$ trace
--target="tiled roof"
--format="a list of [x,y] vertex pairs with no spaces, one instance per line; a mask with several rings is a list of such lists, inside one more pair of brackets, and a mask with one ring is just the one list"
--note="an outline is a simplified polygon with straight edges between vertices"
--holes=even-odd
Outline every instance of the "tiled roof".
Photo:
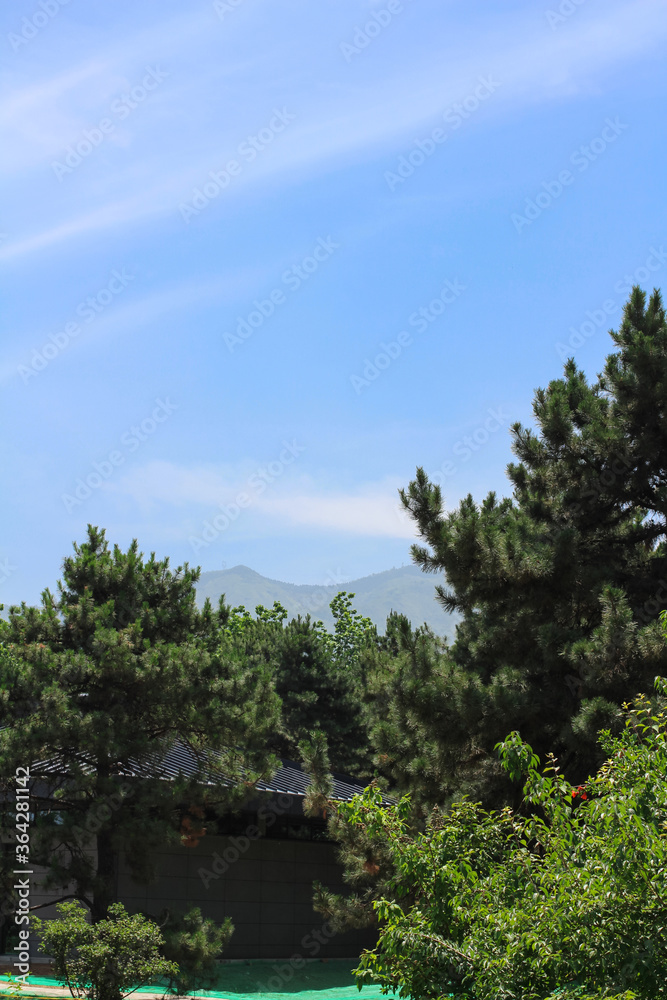
[[[201,770],[201,759],[209,772],[208,783],[221,782],[220,772],[211,753],[201,754],[177,741],[162,756],[156,755],[142,762],[131,760],[128,766],[119,766],[116,772],[119,777],[129,778],[138,777],[171,780],[181,776],[186,778],[191,777]],[[255,787],[258,792],[285,794],[304,797],[311,779],[298,763],[282,758],[281,764],[269,781],[258,781]],[[365,786],[348,776],[332,774],[333,789],[332,798],[339,801],[349,801],[354,795],[362,792]],[[62,763],[55,757],[31,765],[31,772],[36,776],[45,777],[64,773]],[[82,756],[79,764],[84,771],[92,772],[94,766]],[[232,783],[223,777],[223,783]],[[385,797],[387,803],[394,801]]]

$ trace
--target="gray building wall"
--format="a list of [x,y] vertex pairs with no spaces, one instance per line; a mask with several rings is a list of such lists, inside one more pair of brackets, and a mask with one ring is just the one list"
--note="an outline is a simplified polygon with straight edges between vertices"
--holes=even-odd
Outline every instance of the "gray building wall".
[[222,959],[289,958],[297,954],[305,958],[355,958],[364,947],[373,947],[375,937],[373,932],[355,931],[331,937],[324,918],[312,909],[312,884],[315,879],[334,891],[343,891],[342,870],[335,860],[335,846],[329,843],[260,838],[250,842],[245,850],[238,852],[241,837],[206,836],[194,847],[177,847],[158,855],[159,879],[144,889],[131,881],[126,866],[121,862],[118,881],[118,896],[130,912],[144,911],[156,915],[167,907],[183,911],[197,905],[204,915],[218,921],[230,916],[236,929]]
[[[158,879],[145,888],[131,881],[126,864],[121,858],[118,876],[118,897],[130,912],[146,912],[156,916],[167,907],[183,912],[197,905],[204,915],[220,922],[230,916],[236,929],[222,959],[285,959],[298,955],[304,958],[355,958],[363,948],[375,946],[374,931],[354,931],[331,937],[324,918],[312,908],[313,881],[317,880],[333,891],[345,892],[341,868],[335,860],[335,845],[330,843],[261,838],[250,842],[246,850],[237,852],[243,838],[206,835],[195,848],[180,846],[158,853]],[[72,889],[46,892],[39,886],[41,871],[35,867],[31,882],[31,905],[46,903]],[[55,906],[47,906],[36,914],[45,919],[57,916]],[[41,954],[34,936],[31,948],[34,958]]]
[[[305,958],[356,958],[364,948],[375,946],[375,931],[354,931],[332,937],[325,919],[312,908],[313,882],[317,880],[333,891],[347,893],[336,857],[336,845],[324,840],[288,839],[277,831],[281,821],[298,823],[304,819],[300,796],[264,794],[249,802],[250,820],[259,826],[250,827],[247,815],[239,817],[236,835],[205,834],[195,847],[179,845],[158,852],[156,863],[158,878],[146,888],[132,881],[125,859],[121,856],[117,877],[117,897],[131,913],[141,911],[157,916],[167,908],[183,912],[197,905],[205,916],[219,922],[230,916],[236,929],[222,959],[284,959],[299,955]],[[73,891],[73,887],[46,892],[40,884],[45,873],[35,866],[31,882],[30,905],[43,904]],[[49,904],[35,914],[46,919],[57,916],[55,906]],[[31,947],[33,957],[41,955],[34,936]],[[256,839],[245,835],[253,828]]]

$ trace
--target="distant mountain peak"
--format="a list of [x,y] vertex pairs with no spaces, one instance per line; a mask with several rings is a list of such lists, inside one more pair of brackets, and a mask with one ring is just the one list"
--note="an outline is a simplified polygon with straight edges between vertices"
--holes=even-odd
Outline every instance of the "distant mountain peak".
[[226,568],[221,572],[233,573],[253,578],[263,578],[258,572],[243,564],[239,564],[230,568]]
[[415,627],[426,622],[435,633],[453,638],[457,616],[446,613],[436,599],[435,588],[438,578],[424,573],[414,564],[409,564],[376,573],[344,583],[308,584],[294,584],[265,577],[243,563],[235,567],[203,572],[197,587],[197,604],[202,605],[207,596],[215,607],[224,592],[227,603],[233,606],[243,605],[252,612],[258,604],[270,607],[277,600],[287,609],[289,617],[310,615],[313,620],[321,619],[327,628],[333,628],[333,619],[329,606],[334,596],[342,590],[355,593],[353,604],[357,611],[371,619],[381,633],[385,631],[387,617],[392,610],[406,615]]

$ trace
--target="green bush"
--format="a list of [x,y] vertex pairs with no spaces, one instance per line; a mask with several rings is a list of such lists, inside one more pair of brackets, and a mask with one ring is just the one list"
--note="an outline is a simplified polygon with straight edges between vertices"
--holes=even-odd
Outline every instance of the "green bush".
[[[641,695],[632,709],[625,704],[625,730],[617,737],[602,731],[599,741],[609,760],[585,785],[573,787],[560,775],[554,756],[540,773],[539,760],[515,732],[497,747],[505,770],[514,777],[526,776],[522,809],[489,812],[467,800],[454,805],[447,815],[434,811],[424,834],[413,834],[408,796],[390,809],[382,806],[378,790],[371,788],[341,809],[342,819],[389,843],[395,865],[391,896],[375,903],[381,926],[378,948],[363,955],[357,974],[359,983],[375,981],[415,1000],[428,1000],[451,993],[476,1000],[534,1000],[600,997],[655,1000],[667,995],[667,716]],[[666,695],[667,681],[656,677],[656,687]]]
[[140,986],[149,984],[161,977],[172,977],[178,975],[178,967],[160,955],[163,939],[157,926],[141,914],[129,916],[120,902],[113,904],[108,909],[108,917],[94,924],[87,922],[85,908],[78,902],[66,902],[57,905],[58,918],[51,920],[34,919],[33,923],[41,935],[43,950],[53,958],[56,978],[68,986],[73,996],[84,996],[92,1000],[120,1000]]
[[180,996],[201,989],[211,988],[215,985],[217,969],[216,961],[231,938],[234,929],[230,917],[219,926],[212,920],[203,917],[199,908],[194,908],[184,915],[165,913],[159,923],[165,939],[160,954],[175,965],[177,971],[169,975],[168,991]]

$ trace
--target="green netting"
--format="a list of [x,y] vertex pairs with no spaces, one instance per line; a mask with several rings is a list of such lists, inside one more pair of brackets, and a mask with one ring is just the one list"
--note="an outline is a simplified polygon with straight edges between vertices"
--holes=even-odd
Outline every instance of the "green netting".
[[[200,997],[223,998],[227,1000],[320,1000],[379,1000],[383,995],[379,986],[365,986],[359,992],[352,970],[357,963],[334,961],[320,961],[308,963],[301,969],[294,969],[287,960],[265,960],[221,965],[214,989],[192,994]],[[61,985],[54,979],[31,975],[28,979],[28,985],[21,995],[27,998],[32,987]],[[136,993],[160,993],[160,986],[141,987]],[[0,976],[0,992],[7,992],[1,981],[7,981],[7,976]]]

